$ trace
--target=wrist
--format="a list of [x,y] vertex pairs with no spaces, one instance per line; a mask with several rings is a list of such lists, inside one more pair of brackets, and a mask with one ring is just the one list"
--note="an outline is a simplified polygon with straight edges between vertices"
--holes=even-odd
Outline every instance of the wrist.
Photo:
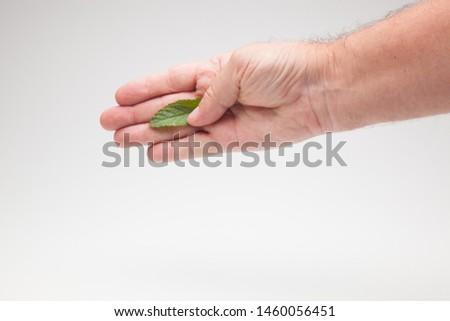
[[345,37],[331,42],[314,44],[315,48],[316,70],[316,77],[315,84],[310,88],[311,93],[310,100],[316,102],[316,111],[319,119],[321,120],[324,131],[341,131],[359,128],[381,120],[376,120],[371,118],[371,112],[367,112],[367,110],[377,111],[372,105],[376,104],[381,95],[374,95],[369,89],[376,86],[375,92],[382,92],[381,88],[385,84],[376,84],[372,83],[370,75],[373,71],[369,68],[357,57],[357,53],[351,49],[354,44],[351,37]]
[[323,132],[334,131],[338,131],[347,129],[342,122],[342,99],[344,84],[345,82],[343,73],[340,69],[340,65],[337,61],[341,55],[339,51],[340,44],[337,42],[317,43],[309,43],[310,49],[308,68],[308,77],[307,92],[308,98],[319,122]]

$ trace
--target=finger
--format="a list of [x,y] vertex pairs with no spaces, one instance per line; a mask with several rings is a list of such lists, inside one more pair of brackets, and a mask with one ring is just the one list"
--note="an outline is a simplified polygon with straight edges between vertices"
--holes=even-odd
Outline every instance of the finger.
[[196,126],[203,126],[211,124],[218,120],[228,109],[235,104],[239,96],[239,81],[236,76],[236,71],[235,64],[231,59],[214,80],[212,85],[207,90],[199,106],[189,115],[188,120],[189,124]]
[[115,142],[121,147],[129,147],[137,144],[148,145],[154,144],[158,143],[162,141],[166,141],[181,138],[179,137],[184,137],[194,132],[199,129],[188,126],[177,127],[159,128],[153,128],[146,124],[140,124],[132,126],[119,129],[115,132],[114,137]]
[[134,105],[149,99],[172,93],[194,91],[196,84],[196,72],[200,63],[191,63],[171,68],[164,72],[153,75],[143,78],[134,80],[126,84],[117,90],[115,97],[118,104],[121,105]]
[[208,133],[202,132],[197,132],[175,141],[164,141],[149,147],[148,152],[148,156],[151,161],[158,163],[162,163],[201,157],[206,153],[209,155],[216,154],[221,154],[224,150],[221,144],[213,139]]
[[152,99],[134,106],[121,106],[109,108],[102,113],[100,120],[102,127],[107,130],[113,130],[137,124],[150,122],[150,120],[158,110],[170,103],[174,102],[181,99],[191,99],[195,98],[195,93],[178,93],[176,94],[171,94]]

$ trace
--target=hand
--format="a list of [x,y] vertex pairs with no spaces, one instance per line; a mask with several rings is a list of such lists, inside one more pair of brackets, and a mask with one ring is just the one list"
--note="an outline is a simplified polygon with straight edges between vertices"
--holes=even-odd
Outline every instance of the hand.
[[[380,122],[395,121],[450,112],[450,68],[448,62],[450,47],[448,24],[450,17],[450,2],[443,1],[424,1],[370,27],[332,42],[319,44],[298,42],[254,44],[204,62],[180,66],[162,73],[128,83],[117,91],[116,99],[120,107],[111,108],[102,114],[101,121],[104,128],[116,131],[115,140],[123,146],[124,134],[128,134],[131,142],[154,143],[149,149],[149,156],[156,161],[163,159],[163,150],[161,142],[174,139],[174,134],[179,133],[180,140],[188,141],[187,136],[196,132],[195,140],[204,145],[208,142],[219,142],[224,150],[229,143],[262,142],[266,134],[271,133],[272,141],[279,143],[287,141],[296,142],[329,131],[349,130]],[[148,122],[157,111],[168,103],[185,98],[193,98],[197,96],[204,96],[200,105],[187,119],[191,126],[176,128],[156,129],[149,127]],[[188,158],[190,148],[180,149],[180,158]],[[169,146],[168,160],[174,159],[174,148]],[[201,156],[202,148],[194,149],[194,156]]]
[[[116,101],[121,106],[108,109],[101,115],[101,124],[106,129],[116,131],[114,136],[116,141],[123,146],[125,134],[129,134],[130,141],[144,144],[153,143],[149,148],[149,156],[156,161],[161,161],[163,151],[161,142],[173,139],[175,134],[179,132],[180,140],[187,140],[187,136],[195,132],[195,141],[199,141],[201,145],[212,141],[220,143],[225,148],[227,144],[234,142],[244,143],[250,141],[261,143],[267,133],[271,133],[271,139],[277,143],[288,141],[296,142],[320,134],[328,130],[329,122],[326,106],[316,98],[312,99],[312,92],[319,92],[322,87],[318,50],[321,45],[297,42],[287,43],[264,43],[247,46],[234,52],[218,56],[208,61],[179,66],[162,73],[132,81],[119,89],[116,94]],[[203,96],[200,106],[192,112],[188,119],[190,126],[173,128],[151,128],[147,123],[159,109],[171,102],[181,99],[193,98]],[[188,158],[188,148],[180,150],[180,159]],[[196,157],[201,155],[202,149],[197,147],[194,151]],[[169,160],[173,160],[173,150],[169,147]]]

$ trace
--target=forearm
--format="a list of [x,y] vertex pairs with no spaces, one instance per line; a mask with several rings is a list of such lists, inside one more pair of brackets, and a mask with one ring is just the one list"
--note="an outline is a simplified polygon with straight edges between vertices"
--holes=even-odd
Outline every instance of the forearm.
[[323,46],[323,51],[319,53],[323,68],[321,72],[323,89],[321,95],[323,103],[324,128],[337,131],[356,128],[375,123],[394,121],[450,112],[450,1],[425,1],[394,16],[365,29]]

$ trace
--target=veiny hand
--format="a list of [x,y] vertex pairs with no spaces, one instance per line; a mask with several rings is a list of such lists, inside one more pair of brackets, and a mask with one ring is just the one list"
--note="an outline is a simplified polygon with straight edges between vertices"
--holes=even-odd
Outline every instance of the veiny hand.
[[[108,109],[101,115],[101,124],[106,129],[115,131],[114,139],[123,146],[124,134],[128,133],[130,141],[144,144],[153,143],[149,148],[149,156],[156,161],[162,161],[162,142],[172,140],[176,133],[180,134],[180,140],[187,140],[187,136],[195,132],[195,141],[199,141],[201,145],[211,141],[219,142],[223,147],[232,142],[244,143],[250,141],[261,143],[267,133],[271,133],[272,141],[279,143],[286,141],[299,141],[323,133],[329,124],[329,116],[324,104],[312,99],[311,93],[322,87],[317,51],[319,44],[290,42],[286,43],[264,43],[247,46],[232,53],[224,54],[207,61],[179,66],[159,74],[132,81],[120,88],[116,94],[116,101],[120,106]],[[188,119],[190,126],[171,128],[152,128],[147,124],[158,110],[167,104],[180,99],[191,99],[200,96],[204,97],[199,107],[192,112]],[[180,150],[180,159],[188,158],[188,148]],[[195,148],[195,156],[201,156],[201,148]],[[169,146],[169,160],[173,159],[173,151]]]

